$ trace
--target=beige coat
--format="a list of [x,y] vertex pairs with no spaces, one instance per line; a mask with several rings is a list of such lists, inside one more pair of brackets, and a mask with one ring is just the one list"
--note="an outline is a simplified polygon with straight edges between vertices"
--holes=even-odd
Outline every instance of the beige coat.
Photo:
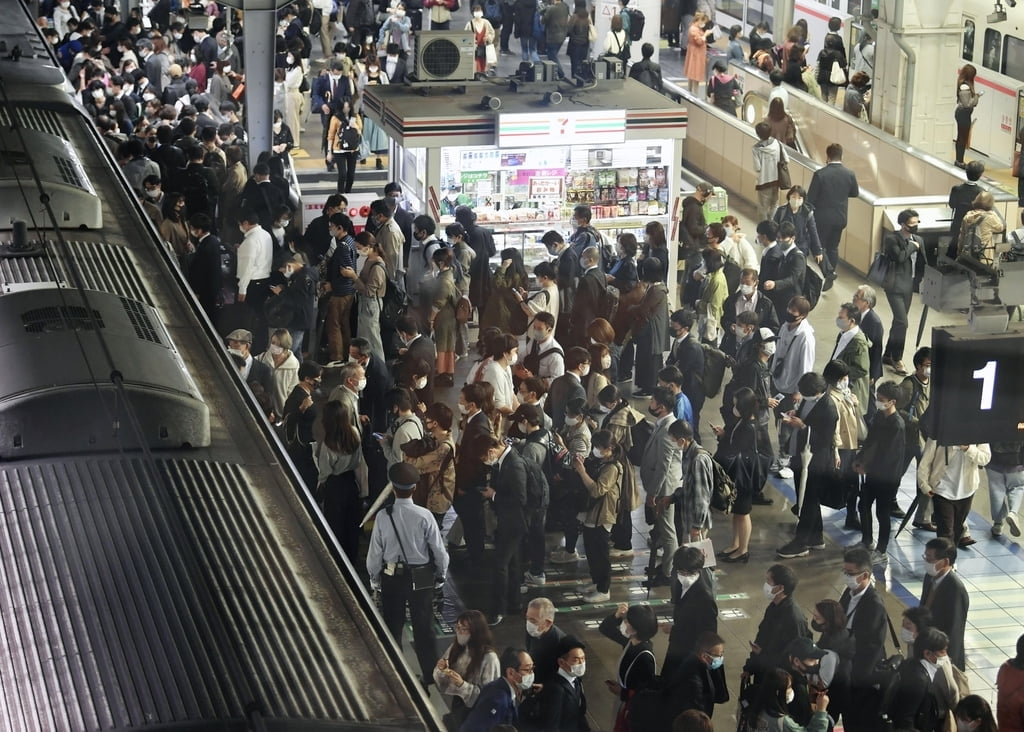
[[[928,439],[918,468],[918,485],[923,492],[932,492],[949,500],[958,500],[970,497],[979,489],[981,468],[988,464],[991,458],[991,449],[987,443],[968,445],[965,451],[959,446],[942,447],[938,445],[934,439]],[[963,452],[960,474],[954,490],[950,491],[939,485],[949,466],[949,461],[954,457],[956,452]]]
[[622,467],[619,462],[612,460],[601,465],[597,478],[588,490],[590,500],[583,523],[587,526],[613,526],[617,520],[619,499],[622,480]]

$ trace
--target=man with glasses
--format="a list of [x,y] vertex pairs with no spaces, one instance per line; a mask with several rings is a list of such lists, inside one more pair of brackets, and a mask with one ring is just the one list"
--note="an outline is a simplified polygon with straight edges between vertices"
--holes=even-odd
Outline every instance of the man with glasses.
[[843,725],[852,730],[873,729],[877,726],[882,693],[875,687],[875,670],[884,653],[887,621],[884,604],[872,584],[872,556],[866,548],[858,547],[846,551],[843,557],[842,578],[846,587],[839,601],[847,616],[847,628],[851,630],[856,644],[856,649],[851,663],[850,698],[859,700],[843,712]]
[[526,696],[533,693],[535,676],[533,659],[525,650],[517,648],[507,648],[500,657],[501,677],[483,687],[478,698],[466,720],[461,727],[462,732],[488,732],[498,725],[518,725],[520,706]]

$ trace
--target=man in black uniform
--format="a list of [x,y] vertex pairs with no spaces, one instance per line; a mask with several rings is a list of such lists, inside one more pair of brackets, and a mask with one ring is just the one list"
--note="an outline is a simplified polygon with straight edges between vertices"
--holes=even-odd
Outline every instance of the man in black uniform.
[[413,640],[424,684],[430,683],[436,658],[435,640],[432,629],[432,603],[434,586],[445,581],[449,561],[436,520],[430,511],[413,503],[412,494],[420,478],[419,470],[407,463],[398,463],[389,468],[388,475],[395,492],[395,504],[377,514],[371,536],[366,565],[372,587],[380,589],[383,619],[398,645],[402,645],[402,631],[408,606],[413,629]]

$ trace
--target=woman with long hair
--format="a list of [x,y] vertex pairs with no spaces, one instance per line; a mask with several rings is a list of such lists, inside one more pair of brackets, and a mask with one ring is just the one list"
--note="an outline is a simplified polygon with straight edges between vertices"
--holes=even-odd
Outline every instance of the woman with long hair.
[[[612,360],[610,349],[606,343],[601,342],[595,343],[591,342],[587,347],[591,360],[591,366],[590,373],[583,379],[586,396],[586,407],[588,414],[593,415],[599,412],[600,403],[598,397],[599,393],[610,383]],[[596,427],[591,416],[591,425]],[[606,325],[608,321],[603,321]]]
[[162,210],[163,220],[158,228],[164,241],[169,243],[183,268],[187,257],[194,249],[190,240],[187,222],[188,217],[184,195],[176,192],[169,192],[164,197]]
[[361,486],[357,471],[365,467],[358,428],[352,423],[350,414],[340,401],[329,401],[324,405],[323,420],[324,439],[315,451],[318,471],[318,492],[321,497],[325,518],[349,559],[354,562],[358,559],[360,531],[359,522],[360,518]]
[[[759,400],[752,389],[744,387],[734,391],[732,413],[735,420],[725,426],[710,425],[718,440],[717,461],[726,466],[736,466],[731,475],[736,483],[737,495],[732,512],[733,539],[729,547],[717,554],[726,563],[749,562],[749,544],[752,528],[750,516],[754,495],[761,491],[767,476],[760,472],[758,458],[758,432],[756,422],[760,406]],[[763,454],[770,454],[770,446],[766,444],[762,448]]]
[[796,149],[796,126],[794,120],[786,111],[783,98],[777,97],[770,102],[768,111],[764,120],[770,126],[770,135],[786,146]]
[[255,358],[271,368],[274,384],[274,391],[271,395],[273,400],[275,411],[278,415],[284,415],[284,405],[292,391],[299,382],[298,373],[300,365],[299,361],[292,351],[293,341],[288,328],[278,328],[273,331],[270,336],[268,349]]
[[590,29],[592,24],[585,0],[576,0],[574,11],[568,21],[567,35],[568,39],[566,50],[570,60],[571,71],[569,75],[573,78],[581,78],[584,74],[584,65],[590,45]]
[[285,94],[283,115],[287,118],[287,127],[291,130],[295,146],[300,146],[300,134],[301,122],[304,104],[304,97],[301,88],[305,75],[300,55],[290,48],[285,55],[284,78],[283,82]]
[[521,250],[514,248],[508,248],[501,251],[501,263],[493,279],[493,290],[484,307],[480,322],[481,327],[493,326],[505,328],[509,321],[511,307],[520,308],[514,293],[529,286],[529,277],[524,265]]
[[429,320],[437,353],[435,387],[450,387],[454,385],[454,377],[456,358],[456,338],[458,326],[455,315],[455,307],[460,295],[455,285],[452,250],[446,247],[440,247],[432,254],[432,261],[437,270],[437,276],[431,284],[431,310]]
[[978,695],[972,694],[962,698],[956,706],[954,712],[954,723],[956,731],[965,730],[972,732],[996,732],[1000,729],[1012,731],[1013,727],[1009,725],[997,727],[990,705],[985,699]]
[[838,720],[849,701],[850,676],[855,646],[855,641],[851,631],[847,626],[848,618],[841,604],[835,600],[825,599],[815,604],[812,610],[811,628],[821,634],[816,645],[827,653],[821,660],[816,680],[820,686],[828,689],[831,700],[829,710],[832,717]]
[[976,67],[971,64],[965,64],[960,70],[957,80],[955,118],[957,133],[955,144],[955,166],[965,168],[964,156],[967,148],[970,144],[970,137],[973,111],[979,103],[982,92],[977,92],[975,88]]
[[597,432],[591,440],[592,455],[585,459],[578,455],[574,457],[573,465],[587,494],[587,507],[582,530],[589,571],[593,584],[583,589],[589,593],[585,598],[587,602],[607,602],[610,596],[611,568],[609,541],[609,533],[617,521],[621,487],[624,469],[621,448],[613,439],[610,432],[602,430]]
[[[332,115],[328,129],[326,163],[329,165],[333,163],[337,165],[338,177],[337,192],[345,194],[351,192],[354,182],[357,162],[361,145],[363,125],[361,117],[355,113],[353,101],[347,98],[339,98],[331,102]],[[345,147],[345,131],[350,128],[358,134],[358,142],[350,147]]]
[[708,43],[707,38],[708,32],[705,28],[709,20],[708,15],[702,11],[697,11],[694,16],[687,32],[687,44],[684,73],[688,81],[688,89],[691,94],[696,94],[701,83],[706,81],[707,47]]
[[385,291],[387,283],[384,251],[373,235],[364,230],[355,236],[355,246],[357,255],[367,259],[358,275],[353,268],[341,269],[341,275],[352,280],[358,296],[358,311],[356,335],[367,339],[374,356],[384,361],[385,356],[380,333],[381,298]]
[[759,730],[780,729],[790,732],[826,732],[830,726],[830,721],[826,710],[829,703],[828,693],[823,692],[818,694],[812,706],[813,712],[811,719],[806,726],[801,726],[788,714],[787,707],[795,695],[792,685],[792,678],[788,672],[780,668],[775,668],[768,672],[760,684],[748,714],[748,732],[755,732]]
[[[454,493],[456,447],[452,435],[453,411],[441,401],[427,406],[422,419],[424,428],[433,439],[413,440],[403,446],[404,460],[418,469],[421,476],[421,485],[425,489],[422,495],[418,489],[413,497],[415,502],[429,509],[434,515],[439,527],[442,528],[444,518],[452,504]],[[409,443],[418,443],[422,449],[412,449]],[[422,500],[417,500],[417,496],[422,496]]]
[[482,687],[500,676],[499,659],[493,648],[492,635],[484,614],[477,610],[466,610],[458,616],[454,624],[455,638],[438,662],[433,672],[433,679],[440,693],[452,697],[451,710],[444,720],[449,730],[458,730],[477,701]]

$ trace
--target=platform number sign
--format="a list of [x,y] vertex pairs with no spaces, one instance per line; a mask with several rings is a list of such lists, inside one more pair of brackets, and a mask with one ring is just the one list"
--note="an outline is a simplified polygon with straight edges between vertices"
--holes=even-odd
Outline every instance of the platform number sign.
[[1024,439],[1024,332],[1012,332],[996,335],[976,335],[962,328],[935,328],[933,332],[932,375],[929,412],[925,427],[941,445],[951,445],[1019,440]]

